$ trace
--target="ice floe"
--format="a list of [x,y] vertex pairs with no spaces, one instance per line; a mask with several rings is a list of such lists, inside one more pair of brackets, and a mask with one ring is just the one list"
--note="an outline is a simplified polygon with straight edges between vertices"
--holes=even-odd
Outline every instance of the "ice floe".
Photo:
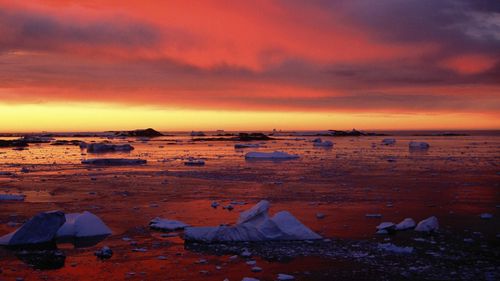
[[323,238],[305,226],[292,215],[289,212],[283,211],[276,213],[271,219],[268,215],[269,201],[262,200],[249,210],[242,212],[236,225],[232,226],[200,227],[186,227],[184,237],[186,241],[217,242],[223,242],[264,241],[293,240],[312,240]]
[[394,145],[396,143],[396,139],[392,138],[385,138],[387,139],[383,139],[382,142],[383,145]]
[[93,143],[89,144],[86,144],[86,148],[88,153],[97,153],[118,152],[126,152],[130,151],[134,149],[134,147],[129,144],[117,145],[113,144],[99,143]]
[[333,142],[326,140],[328,141],[324,141],[320,138],[316,138],[318,139],[313,140],[313,146],[316,147],[333,147]]
[[430,146],[429,144],[425,142],[421,142],[411,141],[409,144],[409,148],[413,150],[425,150],[430,148]]
[[150,221],[149,226],[153,229],[164,231],[173,231],[183,229],[189,226],[189,225],[184,223],[180,221],[164,219],[162,218],[156,217]]
[[415,231],[424,232],[431,232],[435,231],[439,229],[439,225],[438,220],[435,216],[433,216],[421,221],[416,225]]
[[285,152],[279,151],[275,151],[273,152],[250,152],[246,153],[245,158],[246,159],[253,159],[274,160],[282,160],[295,159],[299,158],[299,155],[293,154],[289,154]]
[[411,229],[415,228],[416,224],[414,220],[411,218],[405,218],[405,219],[396,225],[396,230],[404,230]]
[[81,163],[84,164],[93,165],[112,166],[133,165],[139,165],[146,164],[148,160],[139,159],[117,158],[95,158],[93,159],[87,159],[82,161]]
[[400,247],[395,245],[391,243],[381,243],[377,245],[379,249],[385,251],[400,254],[409,254],[413,253],[414,248],[412,247]]
[[22,194],[0,194],[0,201],[24,201],[24,200],[26,196]]
[[236,149],[251,148],[257,148],[261,146],[259,144],[245,143],[238,143],[234,145],[235,150]]

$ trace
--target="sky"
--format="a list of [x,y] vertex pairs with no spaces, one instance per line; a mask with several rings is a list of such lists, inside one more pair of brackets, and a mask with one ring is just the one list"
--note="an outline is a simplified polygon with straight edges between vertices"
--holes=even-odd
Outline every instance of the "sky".
[[112,0],[87,1],[36,0],[10,1],[0,0],[0,128],[1,132],[118,130],[151,127],[161,130],[266,130],[275,128],[287,130],[344,129],[500,129],[500,0],[347,0],[343,1],[315,0],[194,1]]

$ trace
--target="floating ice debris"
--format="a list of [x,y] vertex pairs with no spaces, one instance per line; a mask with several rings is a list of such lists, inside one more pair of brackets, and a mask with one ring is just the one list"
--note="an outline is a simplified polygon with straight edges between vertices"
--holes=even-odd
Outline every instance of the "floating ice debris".
[[439,229],[439,225],[438,220],[435,216],[433,216],[419,222],[415,229],[415,231],[426,232],[430,232],[435,231]]
[[57,238],[65,238],[69,237],[82,238],[89,237],[106,236],[111,234],[111,231],[100,218],[93,214],[87,211],[82,212],[84,213],[74,213],[66,214],[65,217],[66,221],[60,228],[57,232]]
[[53,241],[59,228],[65,223],[65,217],[63,212],[59,211],[53,211],[49,212],[43,212],[36,215],[26,222],[25,224],[15,231],[9,234],[0,237],[0,245],[11,246],[15,246],[46,243]]
[[211,204],[212,209],[213,208],[216,208],[220,205],[217,201],[213,201]]
[[417,142],[413,141],[409,143],[409,148],[411,149],[420,150],[424,150],[429,149],[430,145],[428,143],[424,142]]
[[184,162],[184,165],[189,166],[201,166],[205,165],[205,161],[201,159],[199,159],[189,158],[188,160]]
[[28,173],[31,171],[26,167],[21,167],[23,168],[19,171],[22,173]]
[[14,174],[10,172],[1,172],[0,170],[0,176],[10,176]]
[[329,141],[323,141],[320,139],[315,139],[313,142],[313,146],[316,147],[333,147],[333,142]]
[[325,218],[325,214],[321,213],[317,213],[316,216],[317,219],[321,219]]
[[94,255],[101,259],[108,259],[112,257],[113,253],[113,251],[107,246],[105,246],[99,250],[95,251]]
[[0,201],[24,201],[24,200],[26,196],[22,194],[0,194]]
[[219,242],[227,242],[232,241],[236,242],[249,241],[266,241],[289,240],[312,240],[323,238],[305,226],[289,213],[285,211],[278,212],[271,218],[268,217],[269,202],[263,200],[250,209],[241,214],[237,224],[233,226],[201,227],[186,227],[184,237],[186,241]]
[[387,139],[383,139],[382,142],[383,145],[394,145],[396,143],[396,139],[392,138],[385,138]]
[[295,280],[295,277],[291,275],[285,274],[278,274],[277,279],[279,281]]
[[416,225],[415,221],[411,218],[405,218],[405,219],[396,225],[396,230],[402,230],[413,229]]
[[388,234],[395,231],[395,229],[396,225],[394,223],[390,222],[382,222],[376,227],[377,231],[377,234]]
[[250,253],[247,249],[243,249],[245,250],[239,255],[246,258],[247,258],[252,256],[251,251]]
[[493,215],[489,213],[482,213],[480,216],[481,219],[486,219],[484,220],[492,219],[493,217]]
[[234,147],[235,149],[252,148],[257,148],[261,146],[259,144],[243,143],[237,143],[239,144],[235,144]]
[[255,266],[251,268],[251,271],[254,272],[261,272],[262,270],[262,268],[257,266]]
[[131,250],[134,252],[147,252],[147,249],[145,248],[135,248]]
[[94,159],[90,159],[84,160],[83,159],[82,164],[96,165],[109,166],[116,166],[135,165],[139,165],[146,164],[148,160],[138,159],[116,158],[96,158]]
[[150,221],[149,226],[153,229],[164,231],[173,231],[183,229],[188,226],[190,226],[180,221],[164,219],[162,218],[156,217]]
[[99,143],[92,143],[86,145],[87,151],[89,153],[97,153],[118,152],[126,152],[130,151],[134,149],[134,147],[129,144],[117,145],[113,144]]
[[368,218],[380,218],[383,216],[380,214],[366,214],[365,216]]
[[249,277],[245,277],[240,281],[261,281],[258,279]]
[[276,151],[272,152],[249,152],[245,155],[245,159],[249,159],[249,160],[253,159],[274,160],[282,160],[295,159],[299,158],[299,155],[291,154],[286,153],[286,152],[279,151]]
[[400,247],[395,245],[391,243],[380,243],[379,245],[378,243],[378,248],[381,250],[399,254],[410,254],[414,251],[413,247]]

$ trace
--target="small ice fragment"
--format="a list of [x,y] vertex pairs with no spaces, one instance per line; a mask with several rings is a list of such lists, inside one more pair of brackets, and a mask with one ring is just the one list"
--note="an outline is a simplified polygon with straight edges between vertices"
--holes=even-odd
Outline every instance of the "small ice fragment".
[[105,246],[99,250],[95,251],[94,255],[101,259],[108,259],[112,257],[113,253],[113,251],[107,246]]
[[164,219],[159,217],[155,217],[157,218],[152,219],[149,224],[150,228],[157,230],[166,231],[173,231],[183,229],[189,226],[183,222],[174,220]]
[[396,139],[392,138],[385,138],[387,139],[383,139],[382,142],[383,145],[394,145],[396,143]]
[[283,281],[294,280],[295,278],[294,276],[286,274],[278,274],[277,279],[279,281]]
[[378,244],[378,249],[382,250],[399,254],[409,254],[413,252],[413,247],[400,247],[395,245],[391,243],[382,243]]
[[299,158],[299,155],[291,154],[286,153],[286,152],[279,151],[276,151],[272,152],[249,152],[245,155],[245,159],[249,159],[250,160],[254,159],[271,160],[284,160],[295,159]]
[[414,228],[416,225],[415,221],[411,218],[405,218],[405,219],[396,225],[396,230],[405,230]]
[[480,216],[481,219],[486,219],[484,220],[492,219],[493,217],[493,215],[489,213],[482,213]]
[[409,148],[412,150],[424,150],[429,149],[430,145],[428,143],[424,142],[417,142],[413,141],[409,143]]
[[415,229],[415,231],[424,232],[430,232],[435,231],[439,229],[439,225],[438,220],[435,216],[433,216],[419,222]]

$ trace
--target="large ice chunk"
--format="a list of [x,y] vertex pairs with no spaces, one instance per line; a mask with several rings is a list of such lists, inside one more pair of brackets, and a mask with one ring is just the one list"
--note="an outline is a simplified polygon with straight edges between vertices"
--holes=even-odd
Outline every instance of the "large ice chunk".
[[87,237],[106,236],[111,234],[111,231],[100,218],[93,214],[87,211],[82,212],[84,213],[71,213],[65,215],[66,221],[57,232],[57,238],[66,238],[70,237],[81,238]]
[[284,211],[278,212],[271,218],[268,216],[269,202],[263,200],[253,207],[241,214],[237,224],[233,226],[201,227],[186,227],[184,239],[190,241],[215,242],[232,242],[255,241],[303,240],[310,240],[321,239],[322,237],[311,230],[304,225],[288,212]]
[[0,245],[11,246],[16,246],[38,244],[46,243],[53,241],[59,228],[66,222],[64,213],[60,211],[52,211],[48,212],[43,212],[36,215],[26,222],[25,224],[15,231],[9,234],[0,237]]

